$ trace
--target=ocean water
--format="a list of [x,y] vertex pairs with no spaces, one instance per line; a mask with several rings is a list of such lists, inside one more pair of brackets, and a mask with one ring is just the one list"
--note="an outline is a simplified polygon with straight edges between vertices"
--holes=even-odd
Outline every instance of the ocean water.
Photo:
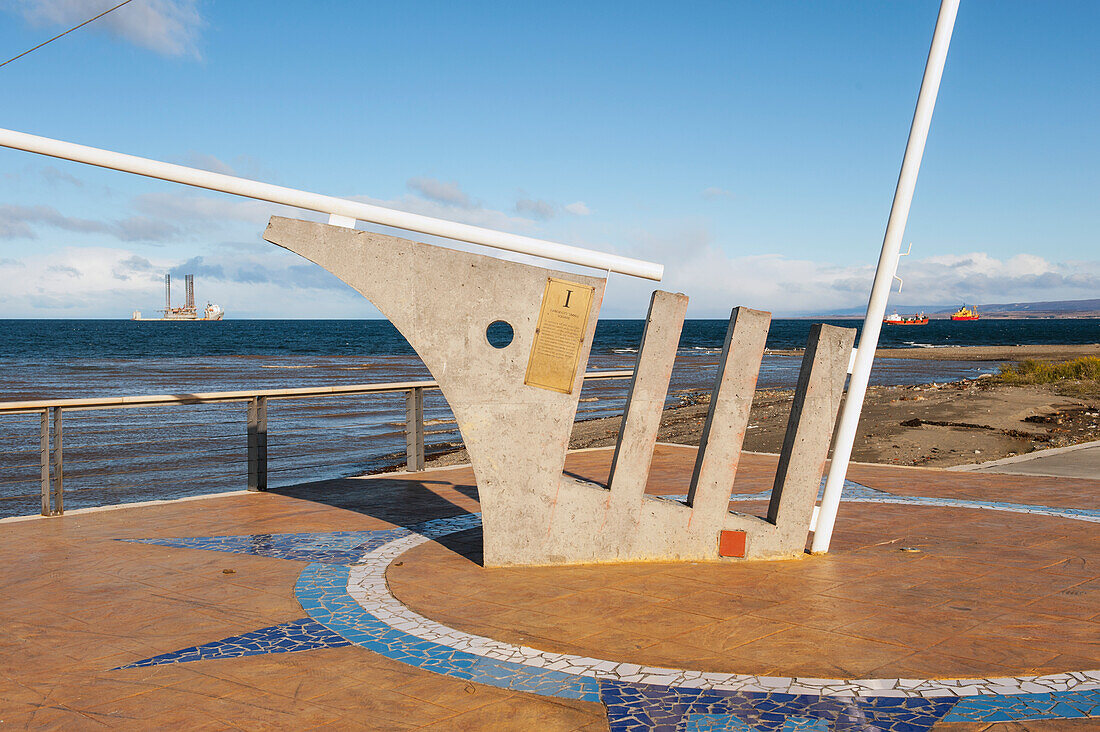
[[[189,323],[117,320],[0,320],[0,363],[14,358],[57,359],[111,358],[116,359],[157,359],[169,357],[257,356],[265,355],[370,357],[377,356],[414,356],[413,350],[391,324],[384,320],[235,320]],[[962,345],[1085,344],[1100,341],[1100,319],[1016,320],[985,319],[966,323],[935,319],[925,326],[883,326],[880,347],[888,348]],[[640,339],[644,320],[600,320],[593,345],[594,354],[634,348]],[[721,348],[727,324],[726,320],[687,320],[679,348]],[[768,349],[802,348],[812,321],[779,319],[772,322],[767,343]],[[860,329],[861,320],[830,320],[829,324]]]
[[[0,401],[216,391],[385,382],[432,378],[406,341],[384,320],[322,321],[231,320],[211,323],[136,322],[121,320],[0,320]],[[245,404],[232,404],[66,412],[64,418],[65,491],[67,508],[172,497],[243,488],[246,480]],[[362,474],[403,462],[403,396],[391,395],[269,401],[269,482],[272,487]],[[961,323],[939,320],[922,327],[883,327],[882,347],[939,347],[953,345],[1075,344],[1100,342],[1100,320],[985,320]],[[0,516],[35,513],[39,499],[38,415],[0,415]],[[713,382],[727,323],[720,320],[692,320],[685,324],[669,396],[671,402],[686,390],[708,389]],[[995,363],[879,359],[872,376],[873,384],[910,384],[971,378],[998,369]],[[603,320],[598,325],[588,369],[632,368],[644,324],[639,320]],[[593,382],[583,390],[578,415],[581,419],[620,414],[625,401],[626,381]],[[456,442],[459,437],[446,403],[438,392],[427,392],[425,410],[428,449]],[[760,388],[792,387],[799,368],[799,358],[769,353],[761,364]],[[781,350],[803,347],[811,320],[778,320],[772,323],[767,348]],[[858,327],[858,321],[830,321],[839,326]]]

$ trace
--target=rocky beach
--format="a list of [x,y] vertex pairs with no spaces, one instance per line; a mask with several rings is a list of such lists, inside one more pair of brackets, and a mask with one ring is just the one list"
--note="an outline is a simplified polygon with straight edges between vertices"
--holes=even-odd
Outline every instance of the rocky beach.
[[[871,386],[868,390],[853,455],[855,461],[909,466],[946,467],[989,461],[1043,449],[1100,440],[1100,382],[1071,380],[1045,384],[1016,384],[991,374],[972,379],[910,386]],[[1027,360],[1057,361],[1100,356],[1100,344],[1069,346],[1054,345],[879,349],[878,357],[927,360],[1019,362]],[[779,453],[794,389],[760,389],[756,393],[743,449],[753,452]],[[679,403],[666,408],[659,435],[659,441],[697,446],[708,409],[710,392],[692,389],[675,393]],[[621,419],[609,417],[580,421],[575,426],[570,448],[576,449],[614,445]],[[452,448],[428,457],[432,466],[465,463],[464,450]]]

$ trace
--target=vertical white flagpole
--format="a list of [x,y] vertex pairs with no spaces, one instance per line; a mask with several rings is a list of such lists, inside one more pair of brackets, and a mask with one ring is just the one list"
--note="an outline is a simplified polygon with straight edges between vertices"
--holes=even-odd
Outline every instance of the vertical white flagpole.
[[831,464],[815,527],[811,551],[816,554],[828,551],[877,345],[903,237],[960,0],[942,0],[921,86],[866,313],[860,341],[854,360],[850,381],[835,440]]

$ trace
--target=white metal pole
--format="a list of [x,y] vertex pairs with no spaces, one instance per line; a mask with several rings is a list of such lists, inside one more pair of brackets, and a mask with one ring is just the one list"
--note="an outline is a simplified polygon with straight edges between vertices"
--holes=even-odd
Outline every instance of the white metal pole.
[[847,394],[840,418],[829,472],[815,527],[811,552],[823,553],[828,551],[877,345],[903,237],[960,0],[942,0],[921,86],[867,309],[859,345],[856,352]]
[[313,193],[76,144],[0,128],[0,146],[213,190],[367,222],[619,273],[659,281],[663,275],[663,265],[533,238],[391,209],[370,204]]

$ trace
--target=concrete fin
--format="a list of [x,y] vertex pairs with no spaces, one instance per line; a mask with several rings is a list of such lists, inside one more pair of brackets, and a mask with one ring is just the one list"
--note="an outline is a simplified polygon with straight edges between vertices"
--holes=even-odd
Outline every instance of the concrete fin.
[[713,392],[701,439],[687,501],[696,514],[726,514],[745,433],[771,318],[768,312],[739,307],[732,311]]
[[688,303],[688,297],[684,294],[655,291],[652,295],[646,323],[615,449],[608,485],[612,492],[612,502],[640,500],[647,482],[653,453]]
[[780,534],[799,544],[804,544],[820,484],[847,375],[847,366],[855,336],[855,330],[816,323],[811,329],[801,367],[769,506],[768,520],[777,526]]

